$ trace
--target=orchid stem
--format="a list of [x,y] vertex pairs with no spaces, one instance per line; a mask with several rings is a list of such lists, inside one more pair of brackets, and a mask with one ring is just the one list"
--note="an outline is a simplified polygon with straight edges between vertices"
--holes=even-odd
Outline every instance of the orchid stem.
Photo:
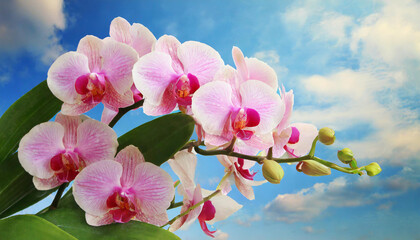
[[68,185],[70,183],[66,182],[61,185],[57,191],[57,192],[54,199],[49,208],[51,210],[55,209],[57,208],[62,195],[64,191]]
[[171,203],[171,205],[167,208],[170,209],[171,209],[179,207],[183,205],[183,204],[182,200],[181,202]]
[[116,123],[128,112],[133,109],[134,109],[138,108],[142,106],[144,102],[144,99],[141,100],[137,102],[132,105],[125,108],[120,108],[117,115],[115,116],[109,124],[109,125],[112,129]]
[[165,227],[165,226],[173,224],[176,220],[186,215],[193,210],[198,207],[205,202],[209,200],[213,197],[217,195],[221,190],[219,189],[217,190],[208,196],[203,198],[203,200],[192,206],[185,211],[175,217],[166,223],[165,225],[161,226],[161,228]]

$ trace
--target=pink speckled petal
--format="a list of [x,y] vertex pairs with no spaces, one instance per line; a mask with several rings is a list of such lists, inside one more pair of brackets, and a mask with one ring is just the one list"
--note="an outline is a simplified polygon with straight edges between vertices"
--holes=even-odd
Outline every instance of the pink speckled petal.
[[249,79],[261,81],[267,84],[273,88],[273,89],[277,89],[278,87],[277,73],[267,64],[255,58],[245,58],[245,63],[246,63],[249,75]]
[[123,173],[121,179],[121,185],[124,187],[129,188],[133,185],[134,181],[135,173],[136,166],[141,163],[145,162],[144,157],[138,148],[132,145],[129,145],[120,151],[117,155],[115,159],[115,161],[120,162],[123,167]]
[[132,41],[130,30],[131,26],[129,22],[125,19],[121,17],[117,17],[112,20],[112,21],[110,25],[110,30],[109,34],[111,38],[119,42],[124,43],[130,45]]
[[188,152],[188,150],[184,150],[179,152],[174,155],[174,159],[167,160],[172,169],[179,178],[181,182],[185,189],[195,188],[195,184],[194,179],[196,166],[197,162],[197,158],[195,154]]
[[95,36],[89,35],[87,36],[86,36],[80,40],[77,48],[77,52],[80,53],[84,54],[88,59],[89,66],[90,72],[99,72],[102,66],[102,62],[100,54],[100,52],[103,46],[103,41]]
[[136,50],[140,57],[152,51],[152,48],[156,41],[155,37],[150,30],[141,24],[137,23],[134,23],[130,29],[130,33],[132,38],[132,41],[131,46]]
[[54,175],[51,177],[46,179],[36,178],[38,177],[33,177],[33,182],[36,189],[39,190],[43,191],[47,190],[52,189],[62,184],[62,182]]
[[108,213],[103,214],[105,215],[99,216],[95,216],[88,213],[86,213],[85,216],[86,221],[89,225],[94,226],[101,226],[110,224],[114,222],[112,214]]
[[155,45],[154,50],[155,51],[165,53],[169,55],[171,59],[171,65],[174,70],[178,75],[184,73],[183,69],[184,69],[183,65],[178,57],[178,49],[181,44],[174,36],[166,35],[164,35],[158,39]]
[[82,118],[79,116],[68,116],[61,113],[58,113],[55,119],[55,122],[57,122],[61,124],[64,128],[64,135],[63,142],[65,147],[71,149],[72,149],[76,146],[77,142],[77,129],[81,122],[82,122]]

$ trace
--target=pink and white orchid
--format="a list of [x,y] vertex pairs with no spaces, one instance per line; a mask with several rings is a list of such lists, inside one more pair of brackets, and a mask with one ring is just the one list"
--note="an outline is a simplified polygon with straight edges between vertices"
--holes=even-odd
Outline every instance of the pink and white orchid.
[[18,155],[20,163],[25,170],[34,177],[33,182],[35,186],[38,190],[48,190],[60,185],[63,183],[72,181],[83,168],[95,162],[107,159],[113,159],[118,145],[116,133],[110,127],[105,124],[83,116],[71,117],[59,113],[56,117],[55,122],[48,122],[37,125],[23,137],[19,144]]
[[68,52],[57,58],[48,71],[47,83],[52,93],[63,102],[62,109],[63,114],[74,116],[87,112],[101,102],[105,105],[102,115],[102,122],[109,123],[118,112],[118,109],[132,105],[134,102],[131,88],[133,84],[132,75],[132,68],[134,64],[138,59],[138,54],[132,47],[109,38],[102,40],[93,36],[86,36],[80,40],[78,47],[76,52]]
[[[110,27],[110,37],[115,40],[119,42],[124,43],[134,48],[138,54],[139,57],[151,52],[152,48],[156,41],[155,37],[151,31],[143,25],[138,23],[133,23],[131,26],[128,21],[121,17],[117,17],[112,20]],[[133,93],[134,102],[137,102],[144,98],[143,96],[133,83],[131,89]]]
[[159,167],[151,163],[145,162],[144,158],[137,147],[130,145],[119,152],[114,160],[106,160],[95,163],[87,167],[77,176],[73,185],[73,194],[76,202],[86,213],[86,220],[89,225],[98,226],[108,224],[115,222],[125,223],[133,219],[161,226],[168,221],[166,210],[174,196],[174,189],[172,180],[169,174]]
[[[215,196],[201,205],[175,221],[169,228],[170,231],[175,231],[178,229],[185,229],[197,219],[198,220],[203,231],[209,236],[214,237],[213,234],[217,231],[210,231],[207,226],[207,223],[212,224],[225,219],[235,212],[239,210],[242,206],[229,197],[221,193],[220,193]],[[181,184],[178,188],[179,193],[184,197],[183,201],[183,205],[181,209],[181,213],[186,211],[191,207],[198,203],[213,192],[201,188],[199,184],[195,185],[194,180],[195,170],[197,158],[196,158],[195,154],[189,152],[186,150],[175,154],[174,159],[168,161],[172,169],[179,178],[180,178]]]
[[249,80],[239,85],[239,89],[235,90],[229,82],[221,81],[213,81],[200,88],[194,95],[192,103],[192,111],[196,120],[202,127],[205,132],[205,138],[206,144],[218,146],[230,141],[235,136],[244,143],[235,145],[240,151],[249,154],[254,154],[259,150],[265,149],[273,145],[273,141],[271,132],[277,125],[283,116],[284,110],[284,106],[280,98],[275,89],[260,81],[254,80]]
[[145,99],[143,109],[146,114],[155,116],[170,113],[178,106],[181,111],[190,114],[190,108],[192,95],[203,85],[213,80],[214,75],[223,65],[223,61],[218,52],[209,46],[203,43],[192,41],[187,41],[182,44],[173,36],[164,35],[157,40],[153,52],[145,55],[134,65],[133,72],[133,76],[135,85],[143,95]]
[[225,168],[226,174],[230,174],[230,177],[225,180],[229,183],[234,182],[237,188],[247,199],[252,200],[255,198],[252,186],[258,186],[262,184],[267,182],[266,180],[262,181],[254,181],[254,177],[256,174],[256,172],[251,172],[250,168],[254,166],[256,162],[252,161],[246,160],[239,158],[222,155],[218,155],[217,157],[219,161]]

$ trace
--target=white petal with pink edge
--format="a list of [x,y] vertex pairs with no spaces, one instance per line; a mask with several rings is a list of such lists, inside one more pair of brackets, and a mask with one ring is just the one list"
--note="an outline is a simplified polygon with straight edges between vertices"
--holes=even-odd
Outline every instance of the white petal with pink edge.
[[107,225],[113,223],[114,221],[112,214],[108,213],[103,214],[105,215],[99,216],[95,216],[88,213],[86,213],[85,216],[86,221],[89,225],[94,226],[98,226]]
[[121,179],[121,185],[124,187],[129,188],[133,185],[134,181],[135,173],[136,166],[141,163],[145,162],[144,157],[138,148],[132,145],[129,145],[120,151],[117,155],[115,159],[115,161],[116,161],[122,164],[123,168],[123,173]]
[[115,191],[121,187],[120,182],[120,178],[122,175],[122,165],[116,161],[110,160],[104,160],[92,164],[88,166],[79,173],[75,179],[73,185],[73,193],[76,203],[87,213],[97,216],[101,216],[108,212],[107,201],[108,197],[112,195]]
[[149,215],[145,215],[142,213],[141,212],[136,215],[136,219],[142,222],[144,222],[158,226],[161,226],[168,222],[168,216],[166,212],[165,210],[165,212],[158,214]]
[[110,29],[109,33],[110,37],[119,42],[131,45],[131,37],[130,30],[131,26],[129,22],[125,19],[121,17],[117,17],[112,20],[112,21],[110,25]]
[[175,95],[173,94],[171,86],[169,86],[165,91],[162,97],[162,98],[161,102],[157,105],[152,104],[148,99],[145,99],[144,103],[143,104],[143,110],[146,115],[153,116],[157,116],[161,115],[168,114],[175,110],[177,104]]
[[249,79],[249,75],[247,67],[244,56],[242,52],[239,48],[234,46],[232,50],[232,55],[236,68],[241,79],[241,82],[243,82]]
[[282,100],[285,106],[285,112],[283,117],[281,121],[277,127],[277,131],[281,131],[286,128],[289,124],[291,115],[292,113],[294,102],[294,97],[293,90],[290,90],[290,91],[286,93],[284,90],[284,88],[283,86],[281,91],[282,93]]
[[136,51],[131,47],[125,44],[116,41],[112,39],[107,39],[102,41],[104,41],[104,45],[101,51],[101,54],[103,62],[101,71],[105,72],[106,78],[112,85],[118,93],[123,94],[130,89],[133,83],[132,72],[133,65],[135,64],[138,59],[138,55]]
[[292,153],[298,156],[302,156],[308,153],[310,150],[313,141],[318,134],[318,130],[317,129],[314,125],[305,123],[294,123],[289,126],[298,128],[299,134],[299,141],[295,144],[287,144],[295,151]]
[[203,43],[194,41],[187,41],[182,44],[178,49],[178,56],[184,67],[184,73],[190,73],[197,77],[201,86],[213,80],[215,73],[225,64],[221,58],[219,53],[211,47]]
[[132,38],[131,46],[136,50],[140,57],[152,51],[152,48],[156,41],[155,37],[149,29],[141,24],[137,23],[134,23],[130,29],[130,33]]
[[195,188],[195,184],[194,179],[196,166],[197,162],[197,158],[195,154],[188,152],[188,149],[187,149],[183,151],[180,151],[174,155],[174,159],[167,160],[170,166],[174,172],[179,178],[181,183],[184,187],[186,189]]
[[194,94],[192,100],[192,111],[196,119],[202,126],[205,132],[216,135],[220,135],[224,128],[227,121],[229,121],[229,117],[231,113],[232,108],[234,107],[231,100],[232,90],[229,84],[225,82],[219,81],[215,81],[207,84],[199,88]]
[[64,135],[64,128],[61,124],[54,122],[47,122],[38,125],[31,129],[21,140],[19,145],[18,154],[19,161],[24,169],[33,176],[46,179],[52,177],[54,173],[50,166],[50,161],[52,157],[64,151],[63,139]]
[[181,44],[174,36],[167,35],[163,35],[163,36],[159,38],[154,46],[154,51],[165,53],[169,55],[172,61],[171,60],[171,65],[175,72],[179,75],[184,73],[183,68],[184,70],[184,68],[178,57],[178,52],[177,54],[178,49]]
[[260,133],[264,134],[270,132],[278,125],[282,118],[285,110],[284,105],[281,100],[280,96],[276,92],[276,90],[272,88],[268,85],[260,81],[253,80],[249,80],[241,85],[240,91],[242,98],[242,107],[252,108],[257,111],[260,117],[260,122],[258,126],[254,127],[256,133]]
[[[212,203],[216,210],[215,217],[211,220],[207,222],[212,225],[213,224],[218,221],[224,220],[225,219],[237,211],[241,208],[242,208],[242,205],[237,203],[236,201],[229,197],[220,193],[210,199]],[[202,189],[203,197],[205,197],[209,196],[212,192],[208,190]]]
[[68,103],[75,103],[79,96],[75,88],[75,83],[78,78],[83,75],[90,73],[88,62],[88,57],[83,54],[75,52],[67,52],[56,59],[54,63],[51,66],[48,72],[47,83],[49,88],[54,95],[62,101]]
[[94,162],[104,160],[113,160],[118,146],[117,136],[113,129],[107,125],[98,121],[91,119],[87,119],[79,125],[77,133],[77,151],[85,161],[87,165]]
[[245,58],[245,62],[247,66],[249,75],[249,79],[262,81],[270,86],[274,89],[277,90],[278,86],[278,81],[276,72],[267,64],[255,58]]
[[159,105],[161,101],[165,91],[170,83],[174,82],[178,79],[178,75],[173,69],[171,65],[172,61],[169,55],[165,53],[159,52],[153,52],[145,55],[137,61],[133,68],[133,77],[136,88],[142,93],[145,99],[154,105]]
[[173,182],[169,174],[159,167],[153,164],[148,162],[143,162],[145,163],[138,164],[135,170],[134,183],[132,187],[135,196],[137,201],[135,204],[144,214],[148,215],[153,214],[157,214],[161,213],[166,210],[169,206],[174,196],[175,192],[173,185]]
[[95,36],[89,35],[87,36],[86,36],[80,40],[77,48],[77,52],[83,54],[88,57],[88,61],[90,72],[99,72],[102,66],[102,62],[100,54],[101,54],[101,50],[103,47],[103,41]]

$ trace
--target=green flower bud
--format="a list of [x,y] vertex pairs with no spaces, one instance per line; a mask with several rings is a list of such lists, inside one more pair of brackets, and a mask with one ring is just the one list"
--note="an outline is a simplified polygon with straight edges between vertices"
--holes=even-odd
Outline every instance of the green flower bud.
[[284,172],[281,166],[276,161],[272,160],[264,159],[266,160],[263,160],[262,172],[265,179],[269,182],[275,184],[279,184],[284,175]]
[[296,168],[298,170],[296,171],[302,172],[307,175],[314,176],[319,176],[330,175],[331,173],[331,169],[313,160],[305,160],[300,162],[299,162]]
[[365,169],[367,173],[368,176],[374,176],[380,173],[383,170],[380,167],[378,163],[374,162],[372,163],[371,163],[365,167]]
[[349,164],[352,169],[357,169],[358,168],[356,159],[353,158]]
[[353,154],[352,150],[348,148],[345,148],[337,152],[337,156],[339,160],[345,164],[349,164],[353,159]]
[[318,134],[318,138],[320,142],[326,145],[330,145],[334,143],[335,139],[335,132],[331,128],[325,127],[321,129],[320,129]]

